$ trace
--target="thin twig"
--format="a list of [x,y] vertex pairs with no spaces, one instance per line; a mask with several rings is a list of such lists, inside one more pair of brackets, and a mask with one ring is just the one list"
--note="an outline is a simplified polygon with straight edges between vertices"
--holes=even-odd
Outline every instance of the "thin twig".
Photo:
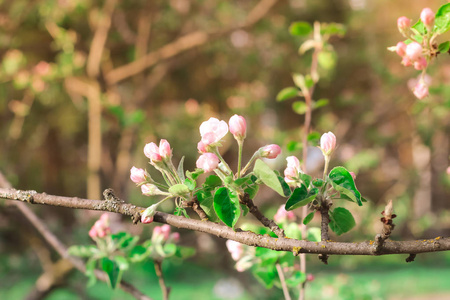
[[183,204],[185,207],[189,207],[193,209],[197,214],[200,218],[202,220],[208,220],[208,217],[205,211],[202,209],[198,200],[197,197],[195,197],[189,201],[184,201]]
[[291,299],[288,288],[287,287],[283,270],[282,269],[280,264],[278,263],[276,263],[276,267],[281,284],[283,293],[284,295],[285,300],[291,300]]
[[163,300],[168,300],[171,289],[171,288],[166,286],[162,270],[162,261],[160,260],[154,260],[154,265],[156,274],[158,278],[160,287],[162,291],[163,296]]
[[[437,237],[434,239],[427,239],[407,241],[396,241],[386,240],[379,254],[374,254],[373,247],[373,241],[355,242],[315,242],[285,238],[275,238],[265,235],[261,235],[248,231],[235,231],[231,228],[220,224],[208,221],[202,221],[164,213],[160,212],[156,212],[154,219],[155,222],[164,223],[180,228],[207,233],[226,239],[230,239],[246,245],[261,247],[278,251],[285,251],[292,252],[296,255],[301,253],[318,254],[355,255],[366,255],[371,256],[375,255],[423,253],[446,251],[450,251],[450,238]],[[137,206],[127,203],[119,203],[110,201],[85,199],[74,197],[67,197],[50,195],[33,191],[24,191],[0,188],[0,198],[22,201],[28,202],[32,204],[39,204],[50,205],[75,209],[86,209],[119,213],[126,216],[134,217],[139,216],[146,208]]]
[[259,220],[264,226],[269,228],[274,233],[279,237],[285,237],[284,231],[272,220],[265,217],[262,213],[250,198],[249,194],[245,193],[244,196],[240,197],[240,202],[245,205],[249,208],[249,212]]
[[381,234],[377,234],[375,237],[374,248],[374,253],[377,254],[381,252],[384,243],[390,236],[395,226],[394,222],[393,224],[393,220],[396,216],[397,215],[393,214],[393,206],[392,201],[391,199],[387,205],[386,204],[385,210],[381,214],[385,216],[379,220],[383,223],[383,228]]

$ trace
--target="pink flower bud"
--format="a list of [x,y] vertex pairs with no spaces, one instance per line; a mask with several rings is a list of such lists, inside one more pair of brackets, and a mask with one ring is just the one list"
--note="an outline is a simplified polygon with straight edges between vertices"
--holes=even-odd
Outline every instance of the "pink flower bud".
[[422,47],[419,43],[415,42],[412,42],[406,46],[406,56],[413,62],[417,60],[421,57],[423,48]]
[[34,72],[38,75],[43,76],[48,75],[50,72],[50,65],[49,63],[44,61],[40,61],[34,68]]
[[281,153],[281,149],[278,145],[274,144],[270,144],[260,148],[259,150],[260,154],[261,157],[265,158],[274,159]]
[[244,251],[243,246],[241,243],[231,240],[227,240],[226,243],[227,248],[231,255],[233,260],[238,261],[242,256]]
[[406,56],[404,56],[401,63],[406,67],[411,66],[412,64],[411,60]]
[[153,236],[161,235],[162,233],[161,226],[155,226],[153,230]]
[[159,153],[162,158],[167,159],[171,159],[172,155],[172,151],[170,147],[170,145],[167,140],[161,138],[159,148]]
[[356,180],[356,174],[353,172],[349,172],[353,179],[354,180]]
[[424,8],[421,13],[420,16],[420,18],[423,23],[426,27],[430,28],[434,25],[435,15],[431,9],[429,8]]
[[172,233],[170,236],[170,238],[174,243],[178,243],[180,239],[180,234],[177,232]]
[[221,121],[215,118],[211,118],[207,121],[203,122],[200,127],[200,133],[202,137],[202,142],[207,145],[213,145],[219,143],[221,139],[225,136],[228,131],[228,126],[226,122],[221,120]]
[[307,273],[307,279],[306,277],[307,281],[313,281],[315,278],[313,274],[309,273],[308,275]]
[[137,168],[133,166],[130,171],[130,179],[135,183],[139,184],[146,181],[146,175],[145,170],[138,168]]
[[403,16],[399,18],[398,17],[397,23],[399,31],[402,32],[409,28],[411,25],[411,21],[407,17]]
[[229,128],[231,133],[232,133],[236,140],[243,140],[246,136],[246,129],[247,127],[245,118],[236,114],[230,118],[229,123]]
[[325,133],[321,136],[320,143],[320,147],[325,156],[329,156],[334,150],[336,146],[336,136],[331,132],[327,132],[329,133]]
[[198,152],[202,154],[206,153],[208,152],[207,147],[207,145],[201,141],[200,141],[197,146]]
[[286,158],[287,163],[287,167],[289,167],[294,168],[300,172],[301,168],[300,167],[300,163],[297,157],[293,156],[290,156]]
[[141,222],[144,224],[152,223],[155,215],[158,204],[153,204],[144,211],[141,215]]
[[422,70],[426,68],[427,66],[427,59],[426,61],[425,57],[422,56],[418,58],[414,63],[414,68],[417,70]]
[[161,162],[162,160],[162,158],[159,152],[159,148],[158,147],[155,143],[151,142],[151,143],[146,144],[144,148],[144,152],[145,156],[149,158],[152,162]]
[[89,236],[92,238],[96,238],[97,237],[102,238],[111,233],[111,231],[109,225],[109,217],[107,213],[103,213],[100,219],[96,221],[92,227],[89,232]]
[[197,168],[201,168],[206,172],[204,173],[210,172],[217,168],[219,163],[219,159],[218,158],[215,154],[211,153],[203,153],[198,159],[196,163]]
[[171,228],[170,225],[166,224],[165,223],[162,227],[161,225],[161,233],[164,237],[164,240],[168,240],[171,232]]
[[96,228],[92,227],[89,232],[89,236],[93,239],[97,237],[98,237],[97,231]]
[[278,210],[276,214],[274,216],[274,221],[278,223],[279,222],[281,222],[285,220],[293,221],[296,219],[295,214],[291,211],[286,211],[284,205],[281,205]]
[[423,82],[419,80],[419,81],[415,87],[413,92],[415,96],[419,99],[422,99],[428,96],[429,94],[428,86]]
[[398,42],[396,46],[396,53],[400,56],[402,57],[405,56],[406,52],[406,44],[403,42]]

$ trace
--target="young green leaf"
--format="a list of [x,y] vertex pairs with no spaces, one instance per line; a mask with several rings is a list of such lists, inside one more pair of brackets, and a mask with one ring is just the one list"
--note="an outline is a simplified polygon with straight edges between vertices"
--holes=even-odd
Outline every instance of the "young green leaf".
[[302,148],[302,144],[301,142],[293,141],[289,141],[287,144],[287,150],[291,152],[298,151],[296,150],[301,150]]
[[89,286],[89,287],[95,284],[97,279],[95,275],[95,269],[98,261],[97,258],[91,258],[87,261],[86,265],[86,269],[85,274],[89,279],[87,286]]
[[278,277],[275,266],[275,264],[271,265],[273,266],[261,267],[257,267],[257,268],[253,270],[253,274],[261,284],[262,284],[268,289],[270,289],[273,285],[275,281]]
[[119,232],[115,234],[110,235],[114,243],[119,249],[123,250],[131,248],[138,242],[139,238],[138,236],[132,236],[128,233],[124,232]]
[[193,191],[195,189],[196,185],[196,181],[188,178],[187,177],[184,181],[184,185],[185,185],[190,189],[188,190]]
[[362,206],[361,195],[357,189],[352,176],[351,175],[348,170],[343,167],[339,166],[332,169],[328,176],[333,188],[341,194],[341,196],[343,195],[350,199],[351,201],[356,202],[360,206]]
[[300,272],[302,271],[296,270],[290,277],[286,279],[286,283],[288,286],[293,288],[298,286],[298,285],[302,283],[306,280],[306,276],[305,273]]
[[305,102],[301,101],[296,101],[292,103],[292,108],[294,112],[300,115],[301,115],[305,114],[307,110],[307,106]]
[[183,216],[189,219],[190,218],[185,209],[181,207],[176,207],[174,213],[174,215],[179,216],[185,215]]
[[183,156],[180,161],[177,169],[177,173],[181,180],[183,181],[185,180],[184,171],[184,162],[185,156]]
[[108,280],[108,282],[113,289],[116,287],[120,274],[120,270],[118,264],[114,261],[106,257],[105,257],[100,260],[101,269],[108,275],[109,282]]
[[240,202],[241,211],[243,216],[246,216],[248,214],[249,210],[249,208],[245,205],[241,203]]
[[303,224],[306,225],[311,222],[314,217],[315,211],[314,211],[310,213],[303,219]]
[[438,50],[440,53],[444,53],[449,51],[450,47],[450,41],[445,41],[447,42],[444,42],[438,45]]
[[189,187],[184,184],[175,184],[169,188],[169,193],[175,195],[180,196],[184,196],[190,192],[190,191]]
[[204,186],[209,188],[213,189],[222,185],[222,182],[220,178],[216,175],[211,175],[207,177],[205,181]]
[[90,257],[98,253],[99,253],[99,251],[97,247],[93,245],[86,246],[80,245],[75,245],[68,248],[68,252],[70,255],[82,257]]
[[208,217],[209,221],[216,222],[218,218],[217,217],[216,213],[215,213],[213,204],[214,202],[214,198],[212,194],[209,190],[201,190],[195,194],[200,204],[200,206],[204,211]]
[[284,196],[286,197],[290,196],[292,192],[289,186],[285,181],[283,177],[279,176],[277,176],[280,183],[283,189]]
[[257,184],[252,184],[245,188],[244,191],[245,193],[249,194],[250,199],[254,199],[259,189],[259,185]]
[[289,30],[290,34],[294,36],[305,36],[312,32],[312,26],[307,22],[302,21],[300,22],[295,22],[290,25]]
[[128,269],[129,267],[129,263],[127,259],[125,257],[121,256],[117,255],[119,256],[114,256],[114,260],[116,263],[118,267],[121,271],[124,271]]
[[217,215],[226,225],[230,227],[234,227],[240,215],[240,208],[238,196],[235,191],[230,190],[224,187],[220,187],[216,192],[214,196],[214,209]]
[[278,177],[272,169],[265,163],[261,160],[257,160],[255,163],[255,166],[253,170],[254,174],[267,186],[269,187],[275,191],[280,195],[284,197],[284,191],[282,186],[279,180],[278,181]]
[[315,187],[322,187],[324,183],[324,180],[319,178],[317,178],[313,180],[312,183]]
[[342,207],[338,207],[334,209],[335,210],[329,212],[330,220],[329,227],[330,225],[331,230],[337,234],[338,235],[340,235],[347,232],[353,228],[356,224],[356,223],[351,213],[346,209]]
[[295,189],[288,200],[285,206],[286,211],[292,210],[305,205],[313,201],[316,197],[319,191],[317,188],[313,188],[309,192],[305,185],[302,184],[300,187],[295,188]]
[[435,18],[435,26],[437,30],[436,31],[440,34],[444,33],[450,29],[450,3],[448,3],[441,6],[436,13]]
[[177,246],[175,254],[175,256],[181,258],[181,259],[185,259],[190,257],[194,255],[195,255],[195,249],[190,247]]
[[131,262],[139,262],[147,258],[148,257],[147,248],[141,245],[137,245],[129,252],[128,256]]
[[283,89],[277,94],[276,99],[279,102],[287,100],[298,96],[299,94],[299,90],[295,87],[288,87]]

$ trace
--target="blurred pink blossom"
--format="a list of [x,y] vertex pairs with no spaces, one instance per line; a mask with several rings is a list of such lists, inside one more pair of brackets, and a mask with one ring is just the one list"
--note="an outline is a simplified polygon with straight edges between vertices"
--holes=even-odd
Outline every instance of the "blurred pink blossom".
[[203,122],[200,126],[200,132],[202,139],[201,141],[206,145],[212,145],[216,144],[227,134],[228,130],[228,126],[226,122],[222,120],[220,120],[220,121],[216,118],[211,117],[208,121]]
[[203,169],[205,173],[210,172],[217,168],[219,163],[219,159],[218,158],[215,154],[211,153],[203,153],[197,160],[196,164],[197,168],[199,168]]

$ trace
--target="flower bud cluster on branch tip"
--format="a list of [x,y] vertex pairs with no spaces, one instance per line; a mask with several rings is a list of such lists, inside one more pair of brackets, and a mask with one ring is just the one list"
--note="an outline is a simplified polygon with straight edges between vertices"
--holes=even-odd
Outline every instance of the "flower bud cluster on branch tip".
[[287,167],[284,171],[285,178],[284,178],[287,184],[292,184],[297,182],[299,177],[299,173],[302,173],[299,160],[294,156],[290,156],[286,158],[287,162]]
[[329,133],[325,133],[321,136],[320,143],[320,147],[324,155],[324,156],[329,157],[335,149],[336,147],[336,136],[331,132],[327,132]]
[[102,238],[106,236],[111,233],[110,227],[109,226],[110,222],[109,221],[109,217],[107,213],[103,213],[105,214],[102,214],[99,220],[97,220],[90,230],[89,232],[89,236],[94,239],[97,238]]
[[236,140],[241,141],[246,138],[246,131],[247,127],[246,125],[246,121],[244,117],[237,115],[235,115],[230,118],[229,123],[229,127],[230,131],[233,135]]
[[202,138],[201,141],[204,145],[213,146],[217,146],[222,138],[228,133],[228,126],[226,122],[220,119],[220,121],[216,118],[211,117],[208,121],[203,122],[200,127],[200,133]]
[[206,173],[212,171],[218,167],[219,163],[219,159],[216,154],[212,153],[203,153],[197,160],[196,164],[197,168],[203,169]]
[[288,220],[286,221],[295,221],[296,217],[293,211],[286,211],[285,206],[286,205],[281,205],[278,210],[276,214],[274,216],[274,221],[278,223],[281,222]]
[[260,148],[259,151],[260,156],[264,158],[275,159],[280,154],[281,154],[281,147],[275,144],[270,144],[272,145],[267,145],[263,147]]
[[138,185],[146,182],[148,177],[145,170],[140,168],[137,168],[133,166],[130,171],[130,178],[134,183],[138,184]]

